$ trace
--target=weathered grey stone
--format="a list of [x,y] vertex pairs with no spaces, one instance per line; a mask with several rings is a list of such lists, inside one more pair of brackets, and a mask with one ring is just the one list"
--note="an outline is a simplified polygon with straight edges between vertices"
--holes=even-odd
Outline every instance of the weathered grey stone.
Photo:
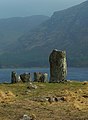
[[17,81],[20,82],[22,81],[19,74],[18,76],[17,74]]
[[67,69],[66,56],[66,52],[64,51],[59,51],[55,49],[56,50],[53,50],[49,57],[50,67],[50,82],[62,82],[66,81]]
[[27,88],[30,89],[37,89],[37,86],[32,84],[31,82],[29,83]]
[[55,102],[55,98],[53,97],[49,97],[48,101],[51,102],[49,103]]
[[24,73],[20,75],[20,77],[23,83],[24,82],[30,82],[31,80],[31,78],[30,73]]
[[49,97],[44,97],[40,96],[42,97],[33,98],[33,101],[42,102],[48,102],[49,101]]
[[23,118],[19,120],[32,120],[30,116],[26,115],[23,115]]
[[20,78],[19,77],[15,71],[12,71],[11,76],[11,83],[17,83],[18,82]]
[[25,94],[28,94],[32,92],[30,91],[32,90],[28,89],[26,91],[25,89]]
[[47,82],[48,80],[48,74],[46,73],[34,72],[34,82]]
[[44,76],[43,82],[48,82],[48,74],[46,73],[43,74]]
[[42,75],[42,73],[38,72],[34,72],[34,82],[40,82],[40,79]]
[[23,116],[20,120],[36,120],[36,118],[35,114],[30,115],[32,116],[24,115]]
[[55,97],[55,100],[56,102],[61,101],[65,101],[64,97]]

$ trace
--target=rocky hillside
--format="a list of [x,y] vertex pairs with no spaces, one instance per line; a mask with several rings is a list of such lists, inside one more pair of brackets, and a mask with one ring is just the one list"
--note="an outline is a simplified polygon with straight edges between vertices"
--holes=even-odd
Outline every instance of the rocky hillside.
[[68,65],[71,66],[85,67],[88,66],[88,1],[85,1],[85,2],[67,9],[60,11],[54,12],[50,19],[43,23],[37,28],[20,37],[18,41],[14,46],[1,56],[1,60],[2,64],[6,63],[7,62],[4,60],[8,60],[8,65],[28,66],[47,66],[48,64],[48,55],[50,54],[51,50],[56,48],[60,50],[66,50],[67,52],[67,57]]

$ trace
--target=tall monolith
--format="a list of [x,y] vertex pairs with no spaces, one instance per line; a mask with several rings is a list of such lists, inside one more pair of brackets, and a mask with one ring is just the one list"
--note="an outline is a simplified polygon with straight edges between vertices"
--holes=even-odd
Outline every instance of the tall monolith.
[[66,52],[64,51],[59,51],[56,49],[52,51],[49,57],[50,67],[50,82],[65,82],[66,81],[67,69],[66,56]]

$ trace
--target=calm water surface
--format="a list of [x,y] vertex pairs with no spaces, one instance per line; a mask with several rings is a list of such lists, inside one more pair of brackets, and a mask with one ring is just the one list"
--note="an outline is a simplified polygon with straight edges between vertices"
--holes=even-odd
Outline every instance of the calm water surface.
[[[11,80],[11,72],[14,71],[15,71],[19,74],[25,73],[26,72],[31,73],[32,77],[33,75],[33,73],[36,72],[41,72],[45,73],[45,72],[49,74],[50,77],[49,68],[31,68],[25,69],[27,68],[24,69],[0,69],[0,83],[5,82],[10,82]],[[87,80],[88,82],[88,68],[68,68],[68,72],[67,79],[70,80],[74,80],[83,81]]]

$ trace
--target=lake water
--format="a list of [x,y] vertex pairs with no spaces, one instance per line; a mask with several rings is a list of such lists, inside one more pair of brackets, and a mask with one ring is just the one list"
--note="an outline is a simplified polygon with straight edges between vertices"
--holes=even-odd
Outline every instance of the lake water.
[[[33,77],[33,73],[36,72],[41,72],[45,73],[45,72],[49,74],[50,77],[49,68],[26,68],[28,69],[24,68],[26,69],[0,69],[0,83],[5,82],[10,82],[11,80],[11,73],[12,71],[16,71],[18,73],[16,74],[21,74],[27,72],[32,74]],[[68,68],[68,72],[67,79],[70,80],[86,81],[88,81],[88,68]]]

